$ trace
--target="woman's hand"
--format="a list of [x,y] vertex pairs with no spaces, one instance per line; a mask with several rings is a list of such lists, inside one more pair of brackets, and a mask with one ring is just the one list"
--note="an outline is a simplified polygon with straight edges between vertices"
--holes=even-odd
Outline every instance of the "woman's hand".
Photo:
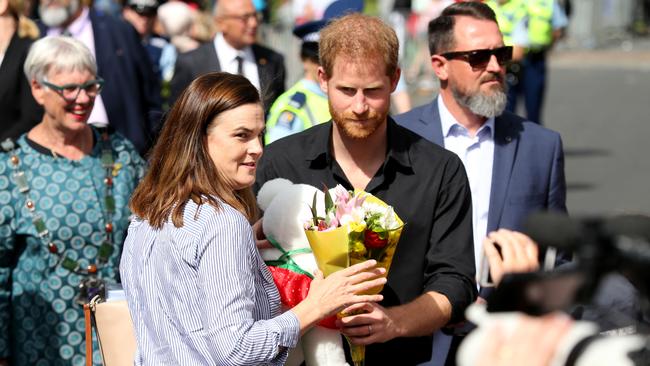
[[499,284],[504,274],[519,272],[530,272],[539,269],[538,252],[538,247],[529,237],[521,233],[504,229],[499,229],[498,231],[489,233],[483,242],[484,250],[489,264],[490,274],[495,285]]
[[351,305],[366,302],[378,302],[383,299],[383,295],[363,295],[362,293],[386,283],[386,278],[381,276],[386,273],[386,269],[374,267],[378,263],[374,260],[369,260],[336,272],[324,279],[322,272],[317,270],[306,299],[292,309],[300,321],[302,333],[320,320],[338,312]]

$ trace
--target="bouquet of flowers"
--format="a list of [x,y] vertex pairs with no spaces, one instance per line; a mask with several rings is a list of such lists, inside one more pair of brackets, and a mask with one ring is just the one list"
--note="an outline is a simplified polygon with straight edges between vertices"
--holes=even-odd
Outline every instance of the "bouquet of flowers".
[[[376,197],[360,190],[350,191],[339,185],[330,190],[325,189],[325,212],[317,212],[317,198],[315,194],[311,207],[312,216],[305,224],[305,233],[312,249],[319,268],[326,276],[336,271],[370,259],[376,260],[379,266],[385,268],[388,274],[395,250],[401,234],[404,224],[391,207]],[[365,357],[365,347],[350,344],[351,354],[355,366],[363,365]],[[379,293],[383,287],[374,288],[371,293]],[[339,314],[344,316],[353,314]]]

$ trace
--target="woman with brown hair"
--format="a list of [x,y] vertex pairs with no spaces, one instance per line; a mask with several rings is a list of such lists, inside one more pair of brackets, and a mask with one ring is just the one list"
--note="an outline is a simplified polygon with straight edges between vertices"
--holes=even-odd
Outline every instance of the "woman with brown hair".
[[121,275],[135,329],[138,346],[135,365],[175,364],[180,365],[284,364],[288,349],[295,346],[299,336],[320,320],[355,303],[381,300],[381,295],[357,295],[386,281],[378,276],[385,272],[371,260],[333,274],[326,279],[320,273],[316,273],[307,299],[292,309],[280,315],[280,298],[270,273],[257,251],[250,224],[256,219],[256,204],[250,187],[254,184],[257,160],[263,155],[261,138],[264,128],[264,114],[256,88],[245,77],[224,73],[210,73],[195,79],[183,93],[172,108],[151,156],[149,171],[132,196],[131,209],[137,216],[129,229],[121,263]]
[[31,45],[39,36],[39,30],[35,23],[23,15],[24,9],[24,4],[22,0],[0,0],[0,116],[3,128],[0,132],[0,142],[8,137],[16,139],[22,134],[29,130],[41,121],[43,110],[36,102],[32,96],[30,86],[22,71],[27,54]]

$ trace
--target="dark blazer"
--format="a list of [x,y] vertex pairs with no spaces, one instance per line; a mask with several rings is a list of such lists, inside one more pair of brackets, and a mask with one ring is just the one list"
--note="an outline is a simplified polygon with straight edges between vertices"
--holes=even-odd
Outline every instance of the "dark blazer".
[[0,130],[0,141],[9,138],[16,139],[41,121],[43,113],[43,109],[34,99],[31,92],[31,88],[27,80],[23,71],[23,65],[30,47],[33,41],[28,38],[20,38],[16,32],[11,39],[0,67],[0,124],[2,127]]
[[[494,156],[490,202],[487,228],[488,232],[503,228],[520,231],[525,218],[531,213],[540,210],[552,210],[566,212],[566,185],[564,171],[564,155],[560,134],[508,112],[504,113],[495,119]],[[439,145],[444,146],[442,130],[437,99],[432,102],[395,117],[397,123],[415,132],[425,138]]]
[[153,145],[160,124],[161,114],[160,83],[154,74],[153,68],[134,28],[125,21],[91,9],[90,18],[94,36],[95,50],[99,76],[106,81],[101,93],[111,127],[125,136],[132,142],[142,155]]
[[[197,49],[185,53],[179,54],[176,62],[174,75],[171,81],[171,91],[170,104],[174,102],[180,94],[195,78],[206,73],[221,71],[221,69],[213,41],[202,43]],[[283,56],[276,52],[260,45],[254,44],[252,50],[257,64],[259,77],[261,88],[261,96],[265,111],[267,113],[272,104],[285,90],[285,75],[286,73]]]

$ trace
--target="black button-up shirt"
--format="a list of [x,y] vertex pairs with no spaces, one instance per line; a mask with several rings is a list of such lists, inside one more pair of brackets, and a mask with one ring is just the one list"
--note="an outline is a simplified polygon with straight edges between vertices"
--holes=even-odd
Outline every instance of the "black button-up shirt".
[[[461,319],[465,308],[474,301],[476,295],[470,188],[462,162],[453,154],[398,125],[389,117],[387,128],[388,137],[386,159],[364,190],[392,206],[405,224],[383,292],[384,297],[383,306],[393,306],[408,303],[425,292],[433,291],[446,295],[452,306],[452,322]],[[340,184],[349,190],[353,189],[340,166],[333,157],[331,149],[332,123],[327,122],[275,142],[266,147],[258,166],[255,192],[267,181],[279,177],[321,188]],[[429,360],[431,356],[431,337],[399,338],[386,343],[368,346],[366,353],[367,365],[392,364],[409,365]]]

